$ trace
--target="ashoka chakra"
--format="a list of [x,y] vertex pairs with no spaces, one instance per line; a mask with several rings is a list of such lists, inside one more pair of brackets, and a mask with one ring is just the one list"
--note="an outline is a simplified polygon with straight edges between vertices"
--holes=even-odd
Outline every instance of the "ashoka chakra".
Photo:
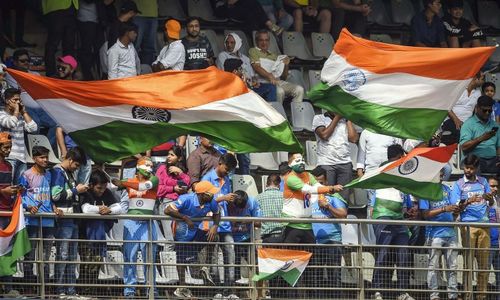
[[165,122],[169,122],[171,118],[171,114],[169,111],[162,109],[147,107],[134,106],[132,110],[132,115],[134,119],[141,119],[150,121]]

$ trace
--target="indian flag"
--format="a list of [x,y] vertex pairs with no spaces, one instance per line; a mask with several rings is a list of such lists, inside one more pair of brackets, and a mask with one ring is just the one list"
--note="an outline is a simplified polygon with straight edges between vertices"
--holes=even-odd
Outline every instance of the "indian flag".
[[443,195],[440,180],[440,170],[448,163],[456,148],[456,144],[444,147],[426,148],[415,148],[407,155],[396,161],[382,166],[375,170],[366,173],[361,177],[344,186],[351,187],[373,189],[394,188],[402,192],[410,194],[424,199],[435,200],[441,200]]
[[317,106],[327,110],[337,112],[362,127],[370,129],[378,133],[404,138],[427,140],[433,135],[465,89],[468,84],[494,51],[496,47],[485,47],[461,49],[447,49],[403,46],[386,44],[367,40],[353,36],[344,28],[321,72],[321,82],[308,95],[310,100]]
[[259,274],[253,276],[253,281],[268,280],[280,275],[284,280],[292,286],[296,284],[301,275],[304,271],[312,255],[312,252],[293,250],[267,248],[260,248],[258,251],[258,264]]
[[281,151],[301,151],[301,146],[293,133],[287,120],[255,93],[247,88],[244,82],[233,74],[212,67],[204,70],[188,71],[168,71],[121,79],[88,82],[76,81],[67,81],[37,76],[9,69],[8,71],[19,83],[68,134],[97,162],[108,162],[142,152],[176,137],[187,134],[202,135],[225,148],[239,153]]
[[[27,230],[25,227],[25,223],[23,211],[21,205],[21,198],[19,194],[14,205],[14,208],[10,217],[11,220],[8,226],[4,229],[0,229],[0,276],[8,276],[14,274],[16,271],[16,264],[17,260],[27,254],[31,249],[31,245],[28,236]],[[3,219],[8,216],[2,216]]]

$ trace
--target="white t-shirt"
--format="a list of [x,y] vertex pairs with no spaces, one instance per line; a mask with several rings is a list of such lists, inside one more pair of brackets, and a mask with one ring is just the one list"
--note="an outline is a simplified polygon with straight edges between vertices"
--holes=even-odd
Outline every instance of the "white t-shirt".
[[[317,145],[317,165],[330,165],[350,163],[351,162],[350,153],[350,147],[348,139],[347,126],[347,121],[343,117],[337,124],[332,134],[328,140],[322,140],[316,133]],[[314,116],[312,125],[314,132],[320,126],[328,127],[332,120],[329,116],[325,116],[324,114]]]
[[399,138],[389,136],[381,134],[374,133],[364,129],[360,136],[358,150],[357,164],[356,169],[365,169],[365,171],[370,171],[375,169],[379,167],[381,163],[387,161],[387,149],[390,145],[397,144],[402,145],[402,140]]
[[174,70],[178,71],[183,70],[185,61],[185,49],[183,44],[181,40],[177,40],[163,47],[160,53],[157,58],[153,63],[154,64],[160,62],[165,68]]
[[457,102],[452,109],[456,116],[463,122],[472,116],[475,107],[478,99],[481,95],[480,89],[474,89],[469,96],[466,88],[462,94]]

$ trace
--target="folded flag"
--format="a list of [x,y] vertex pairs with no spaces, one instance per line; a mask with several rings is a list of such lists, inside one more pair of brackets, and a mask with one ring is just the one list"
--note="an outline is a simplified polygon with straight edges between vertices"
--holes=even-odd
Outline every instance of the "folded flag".
[[384,165],[375,170],[366,173],[361,177],[344,186],[349,187],[372,189],[380,189],[392,187],[402,192],[416,196],[424,199],[435,200],[441,200],[443,195],[440,180],[440,170],[448,163],[456,148],[456,143],[445,147],[425,148],[415,148],[407,155],[396,161]]
[[309,92],[308,97],[315,106],[338,113],[362,127],[370,129],[374,132],[398,137],[425,140],[430,139],[461,95],[471,80],[494,51],[496,47],[486,47],[455,49],[432,48],[391,45],[367,40],[353,36],[347,30],[343,29],[331,55],[325,63],[321,73],[321,82]]
[[294,135],[287,120],[255,93],[247,88],[244,82],[233,74],[212,67],[204,70],[188,71],[168,71],[133,77],[102,81],[85,82],[79,81],[66,81],[37,76],[9,69],[8,71],[18,82],[69,135],[97,162],[108,162],[143,152],[178,136],[187,134],[202,135],[225,148],[239,153],[279,151],[302,151],[300,144]]
[[[12,275],[16,272],[16,262],[31,250],[31,246],[26,228],[25,227],[25,223],[23,211],[21,205],[21,198],[19,194],[15,202],[12,214],[10,224],[4,229],[0,229],[0,277]],[[6,218],[8,216],[2,216],[2,218]]]
[[260,248],[258,251],[258,264],[259,274],[254,275],[252,279],[253,281],[268,280],[280,275],[284,280],[292,286],[294,287],[307,265],[312,255],[312,252],[293,250],[266,248]]

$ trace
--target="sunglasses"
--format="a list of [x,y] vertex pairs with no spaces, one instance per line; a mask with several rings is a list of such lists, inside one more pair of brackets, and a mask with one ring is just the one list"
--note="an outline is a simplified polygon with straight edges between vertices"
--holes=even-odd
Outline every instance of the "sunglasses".
[[57,65],[57,70],[60,71],[65,71],[66,69],[67,68],[61,65],[59,65],[58,67]]

